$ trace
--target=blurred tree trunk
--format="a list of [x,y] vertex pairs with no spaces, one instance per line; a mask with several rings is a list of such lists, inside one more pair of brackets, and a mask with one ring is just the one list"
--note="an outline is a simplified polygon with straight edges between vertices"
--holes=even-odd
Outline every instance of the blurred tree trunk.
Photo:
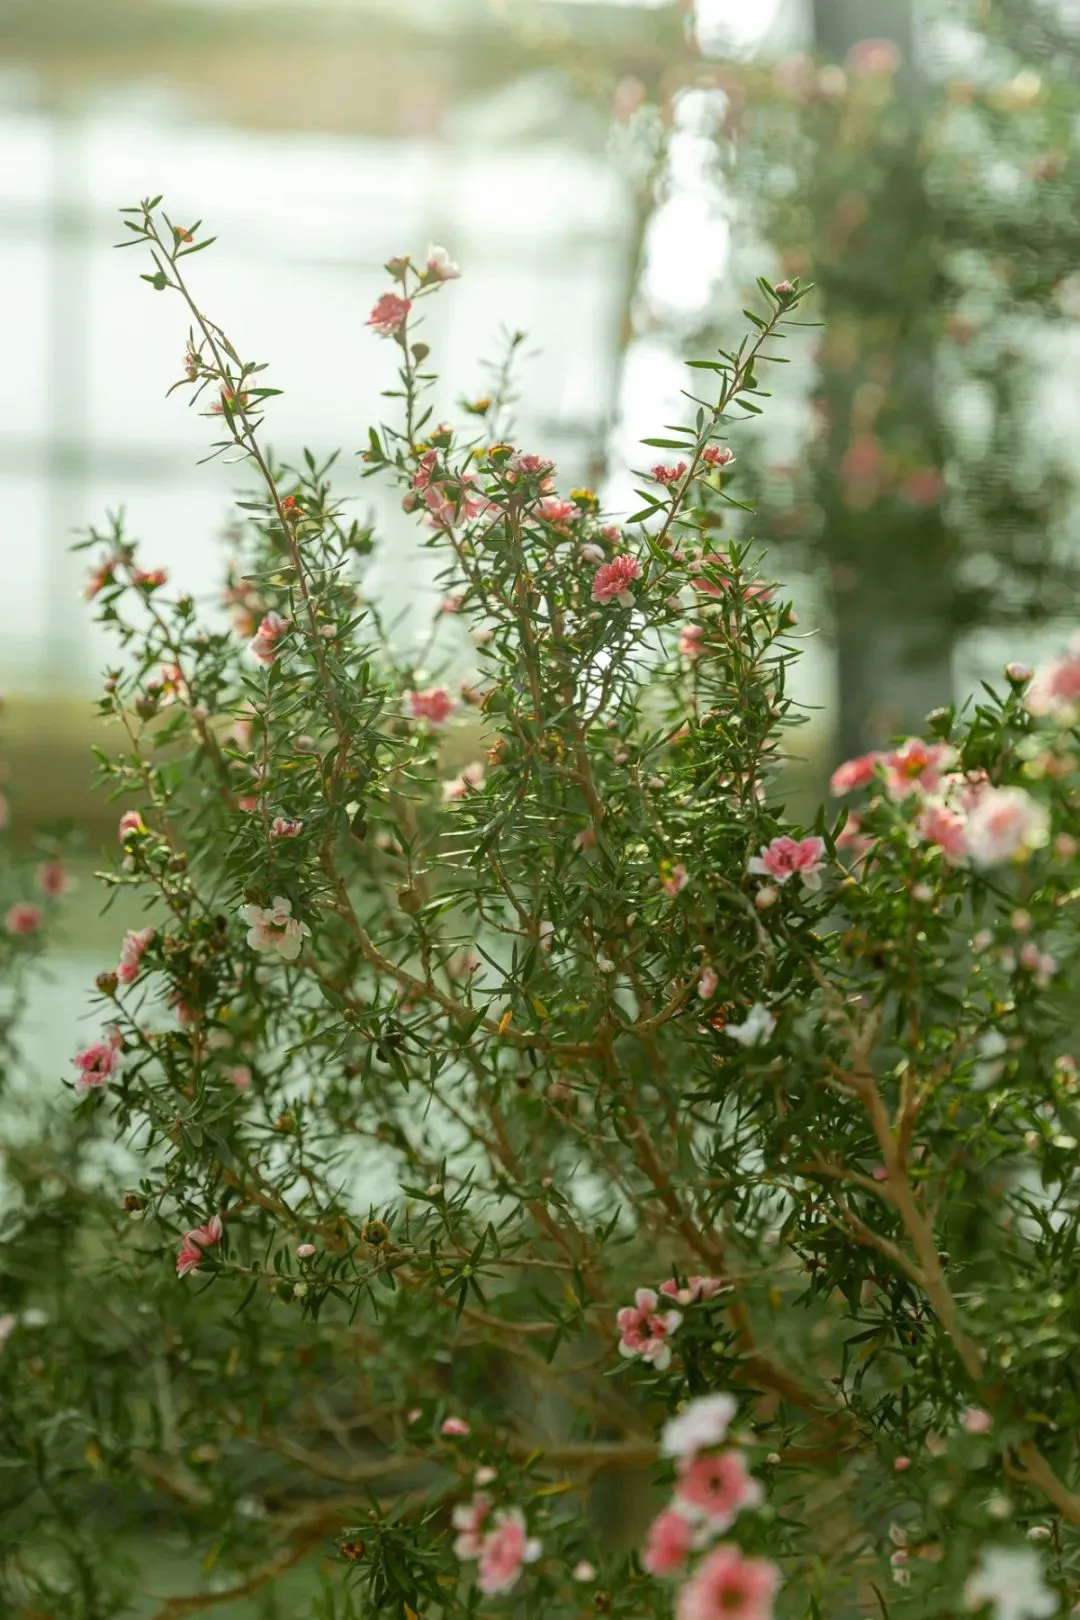
[[[823,511],[837,649],[839,717],[836,745],[842,758],[879,744],[894,732],[922,729],[927,710],[950,701],[952,687],[954,538],[945,524],[941,501],[906,501],[902,494],[884,493],[864,505],[854,503],[837,472],[857,442],[874,435],[895,451],[883,426],[890,418],[900,431],[906,467],[941,468],[942,448],[934,396],[934,358],[940,291],[934,242],[935,222],[923,185],[919,150],[913,133],[892,155],[893,170],[884,205],[874,210],[838,260],[811,268],[823,295],[826,338],[820,385],[826,429],[816,495]],[[914,65],[913,0],[813,0],[815,43],[821,55],[840,63],[862,39],[888,39],[898,46],[905,61],[894,92],[903,99],[919,95]],[[888,403],[872,429],[859,428],[859,384],[867,380],[869,356],[888,361]],[[861,333],[861,365],[830,365],[829,331]],[[895,253],[882,251],[883,241],[895,239]],[[917,425],[914,439],[903,427],[904,420]]]

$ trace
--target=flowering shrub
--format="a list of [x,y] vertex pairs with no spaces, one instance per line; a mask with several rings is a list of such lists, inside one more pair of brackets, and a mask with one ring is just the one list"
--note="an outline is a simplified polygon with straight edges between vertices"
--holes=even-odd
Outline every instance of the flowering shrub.
[[[97,980],[100,1026],[78,1054],[47,1145],[8,1153],[17,1196],[8,1214],[0,1584],[11,1613],[121,1613],[127,1532],[150,1519],[197,1550],[211,1588],[161,1605],[161,1620],[272,1589],[301,1563],[319,1577],[311,1614],[617,1613],[700,1620],[849,1613],[1045,1615],[1077,1596],[1080,1303],[1076,1286],[1078,1118],[1073,970],[1080,819],[1072,663],[1009,674],[970,714],[934,713],[927,735],[840,767],[841,806],[793,828],[778,796],[786,740],[799,718],[786,691],[791,613],[743,541],[716,539],[735,502],[724,425],[758,403],[758,373],[797,318],[799,288],[767,286],[742,346],[696,367],[711,391],[651,446],[679,459],[642,475],[641,509],[615,524],[587,489],[561,494],[552,462],[515,443],[502,392],[470,405],[463,428],[432,421],[422,307],[457,271],[444,252],[394,260],[369,324],[396,360],[395,419],[368,432],[363,470],[395,484],[438,556],[443,599],[423,655],[389,643],[361,579],[372,536],[342,513],[317,456],[284,468],[262,447],[261,416],[273,392],[194,299],[183,260],[207,244],[170,223],[154,200],[127,214],[155,287],[179,295],[192,326],[183,385],[255,475],[221,620],[170,588],[118,522],[93,537],[89,593],[125,648],[100,705],[121,739],[101,769],[125,807],[106,885],[143,895],[149,911]],[[93,1142],[126,1149],[130,1171],[87,1170]]]

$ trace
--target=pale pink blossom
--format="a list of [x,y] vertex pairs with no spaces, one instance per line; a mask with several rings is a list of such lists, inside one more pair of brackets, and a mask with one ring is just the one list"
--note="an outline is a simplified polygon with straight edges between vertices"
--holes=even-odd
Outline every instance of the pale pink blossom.
[[856,43],[847,54],[847,66],[856,72],[872,75],[895,75],[899,70],[904,59],[899,48],[892,40],[881,38],[867,38]]
[[290,628],[289,622],[275,612],[269,612],[262,619],[255,635],[250,642],[248,650],[263,666],[271,666],[279,656],[278,643]]
[[[736,1400],[728,1394],[721,1393],[697,1398],[690,1402],[683,1412],[668,1420],[662,1432],[661,1447],[664,1455],[685,1459],[692,1458],[700,1452],[723,1442],[737,1410]],[[718,1281],[715,1279],[691,1279],[691,1281]]]
[[452,1546],[455,1556],[464,1561],[478,1558],[481,1553],[485,1534],[484,1527],[493,1507],[493,1499],[481,1491],[469,1503],[460,1503],[454,1506],[451,1516],[451,1525],[458,1533]]
[[576,1581],[582,1583],[588,1583],[596,1579],[597,1571],[594,1565],[586,1560],[580,1560],[571,1571],[572,1578]]
[[455,706],[455,702],[449,691],[444,687],[433,687],[423,691],[412,690],[406,693],[406,703],[409,714],[412,719],[425,722],[436,727],[445,724]]
[[1059,964],[1051,953],[1042,951],[1035,941],[1027,940],[1019,951],[1019,963],[1028,971],[1035,975],[1037,982],[1046,983],[1057,973]]
[[536,514],[545,521],[553,525],[560,525],[573,518],[577,514],[577,509],[572,501],[557,495],[549,495],[539,501],[536,508]]
[[942,772],[956,761],[956,750],[947,744],[929,744],[919,738],[911,737],[898,747],[883,756],[886,791],[894,798],[902,798],[917,790],[930,794],[939,792],[942,785]]
[[679,1592],[676,1604],[676,1620],[771,1620],[774,1599],[781,1583],[779,1571],[773,1563],[762,1559],[745,1558],[737,1545],[721,1543],[705,1558]]
[[674,1573],[682,1568],[694,1544],[695,1529],[687,1517],[671,1508],[666,1508],[649,1525],[647,1542],[641,1560],[643,1568],[651,1575],[664,1575]]
[[763,885],[754,897],[755,908],[760,911],[768,910],[780,900],[780,890],[770,885]]
[[1025,703],[1029,711],[1036,716],[1053,718],[1063,724],[1074,724],[1080,706],[1080,635],[1072,640],[1068,655],[1047,661],[1036,669],[1025,697]]
[[665,486],[672,486],[685,476],[687,469],[686,461],[681,461],[674,467],[658,464],[651,469],[650,475],[653,480]]
[[1032,850],[1046,843],[1049,829],[1049,816],[1045,807],[1020,787],[988,787],[981,794],[968,819],[967,840],[972,857],[979,866],[991,866],[1015,859],[1024,859]]
[[135,810],[128,810],[121,816],[118,826],[118,836],[121,843],[130,832],[145,833],[146,827],[141,814]]
[[693,1275],[687,1278],[687,1286],[681,1288],[674,1279],[667,1279],[660,1284],[660,1292],[680,1305],[684,1306],[701,1301],[708,1301],[725,1287],[722,1279]]
[[105,1033],[105,1039],[78,1052],[73,1060],[79,1072],[74,1087],[77,1096],[85,1095],[89,1090],[102,1088],[106,1085],[118,1066],[122,1036],[116,1026],[109,1026]]
[[941,848],[947,859],[955,864],[966,859],[968,853],[966,817],[942,803],[929,800],[921,809],[915,823],[915,829],[920,838]]
[[681,629],[678,646],[680,655],[690,660],[694,660],[704,655],[706,631],[704,627],[696,624],[688,624]]
[[392,292],[387,292],[380,296],[373,308],[366,324],[370,325],[380,335],[392,337],[397,335],[404,325],[412,307],[411,300]]
[[129,985],[137,980],[143,955],[155,937],[155,930],[150,927],[139,930],[128,930],[122,943],[119,964],[117,968],[117,978],[121,984]]
[[977,1407],[968,1407],[961,1414],[960,1420],[962,1428],[970,1435],[979,1436],[989,1433],[993,1426],[993,1419],[990,1413],[984,1409]]
[[734,1449],[715,1454],[698,1456],[680,1464],[675,1490],[675,1508],[695,1522],[704,1522],[711,1533],[721,1534],[731,1527],[740,1511],[760,1505],[763,1495],[760,1485],[749,1473],[742,1453]]
[[251,1068],[246,1065],[234,1065],[225,1072],[231,1084],[239,1090],[244,1090],[251,1086],[253,1078]]
[[594,577],[592,589],[592,599],[602,605],[616,599],[623,607],[633,606],[634,598],[629,586],[641,576],[641,564],[637,558],[628,554],[620,554],[598,568]]
[[766,846],[762,846],[760,855],[750,858],[748,869],[752,874],[768,876],[781,886],[793,876],[799,876],[805,888],[815,890],[821,887],[820,869],[825,857],[825,842],[820,836],[810,836],[798,841],[784,835],[774,839]]
[[671,1357],[670,1337],[682,1323],[682,1314],[677,1311],[658,1311],[659,1297],[655,1290],[642,1288],[636,1291],[634,1305],[619,1309],[616,1320],[620,1337],[619,1354],[627,1358],[638,1356],[644,1361],[653,1365],[657,1371],[663,1371],[670,1365]]
[[294,961],[302,953],[304,936],[310,937],[310,928],[291,915],[291,901],[281,896],[273,897],[270,908],[262,908],[251,903],[240,908],[240,917],[248,924],[247,943],[254,950],[265,953],[276,952],[286,961]]
[[464,767],[455,778],[443,782],[441,787],[443,801],[448,803],[460,801],[469,794],[482,788],[485,780],[485,771],[482,762],[474,762]]
[[547,458],[536,454],[528,453],[518,453],[511,460],[510,467],[515,471],[528,476],[540,475],[545,477],[553,473],[555,469],[555,463]]
[[220,1216],[215,1214],[206,1224],[186,1232],[178,1249],[176,1263],[177,1276],[184,1276],[196,1271],[205,1250],[220,1243],[223,1235],[223,1226]]
[[605,559],[606,554],[603,547],[593,542],[586,542],[579,547],[579,555],[584,561],[594,564],[601,564]]
[[49,898],[60,898],[71,888],[70,875],[62,860],[57,857],[41,863],[36,869],[35,880],[40,891]]
[[461,274],[460,268],[450,257],[448,250],[444,247],[432,244],[428,249],[426,268],[428,276],[439,281],[446,281],[459,278]]
[[715,971],[710,965],[706,965],[701,970],[698,977],[698,994],[704,1000],[709,1000],[715,993],[719,979]]
[[662,880],[662,887],[665,893],[670,896],[676,896],[689,883],[689,875],[683,863],[677,863]]
[[853,758],[843,763],[834,771],[830,780],[830,791],[833,796],[842,796],[868,785],[875,779],[878,767],[884,757],[882,753],[874,751]]
[[440,1432],[445,1436],[452,1437],[463,1437],[469,1435],[471,1431],[471,1425],[465,1420],[456,1416],[450,1416],[443,1421]]
[[5,928],[10,936],[29,936],[39,932],[43,924],[43,913],[40,907],[31,902],[17,902],[9,908],[5,918]]
[[302,820],[278,816],[274,818],[271,827],[271,836],[275,838],[292,838],[297,836],[302,832],[304,824]]
[[494,1595],[509,1592],[516,1584],[522,1573],[524,1565],[534,1562],[541,1556],[542,1547],[539,1540],[528,1536],[525,1519],[520,1509],[513,1508],[495,1513],[494,1528],[485,1536],[480,1553],[478,1586],[485,1595]]
[[861,818],[854,814],[849,814],[843,827],[836,836],[835,841],[837,849],[844,850],[851,848],[857,848],[868,841],[861,832]]
[[315,1245],[309,1242],[298,1244],[295,1251],[297,1258],[304,1259],[313,1257],[317,1251]]

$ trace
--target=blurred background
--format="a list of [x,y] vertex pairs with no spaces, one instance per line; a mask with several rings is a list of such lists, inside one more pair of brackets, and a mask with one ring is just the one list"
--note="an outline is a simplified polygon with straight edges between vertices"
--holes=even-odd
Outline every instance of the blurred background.
[[[430,563],[397,503],[358,477],[353,452],[393,378],[393,350],[364,329],[389,255],[443,242],[466,273],[432,308],[427,336],[447,384],[440,409],[482,386],[511,329],[528,332],[517,440],[556,459],[563,488],[588,480],[617,512],[631,507],[638,438],[685,412],[683,359],[738,337],[757,274],[813,279],[815,328],[789,343],[790,365],[762,380],[777,396],[760,429],[738,430],[740,490],[759,504],[752,531],[796,602],[804,648],[797,689],[814,711],[791,778],[795,805],[810,808],[837,758],[881,740],[1068,634],[1076,617],[1078,470],[1074,394],[1080,313],[1080,171],[1076,160],[1080,8],[1066,0],[369,0],[0,0],[0,687],[14,835],[61,813],[85,828],[88,857],[114,836],[114,812],[90,791],[91,700],[110,654],[79,594],[87,560],[68,549],[78,530],[122,506],[148,566],[166,566],[174,585],[216,602],[239,468],[196,465],[209,440],[207,421],[164,392],[181,375],[185,330],[178,306],[140,283],[134,254],[115,254],[118,207],[162,191],[174,220],[203,218],[220,242],[196,267],[200,298],[246,355],[267,359],[279,388],[265,431],[280,455],[342,447],[340,487],[375,519],[383,546],[372,584],[408,637],[421,635],[431,610]],[[97,950],[93,885],[83,883],[71,926],[73,951]]]

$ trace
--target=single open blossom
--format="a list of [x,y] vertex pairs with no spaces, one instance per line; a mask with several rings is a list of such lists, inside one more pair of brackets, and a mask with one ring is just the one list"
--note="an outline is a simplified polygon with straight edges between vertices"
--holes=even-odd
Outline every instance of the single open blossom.
[[215,1214],[207,1223],[186,1233],[179,1247],[176,1262],[176,1269],[178,1276],[184,1276],[196,1271],[206,1249],[220,1243],[223,1235],[223,1226],[220,1216]]
[[88,601],[93,600],[106,586],[114,583],[114,571],[120,563],[120,558],[110,555],[97,565],[88,576],[82,592],[83,599]]
[[629,586],[641,576],[641,565],[638,559],[628,554],[620,554],[598,568],[594,577],[592,589],[592,600],[604,605],[615,599],[624,607],[633,606],[634,598]]
[[766,1560],[744,1557],[740,1549],[732,1544],[719,1544],[701,1563],[692,1577],[679,1591],[676,1603],[676,1620],[771,1620],[774,1599],[781,1583],[777,1566]]
[[743,1046],[756,1045],[769,1038],[775,1028],[776,1018],[762,1003],[754,1003],[743,1023],[735,1025],[729,1023],[725,1025],[724,1032]]
[[378,334],[391,337],[396,336],[404,325],[412,307],[411,300],[392,292],[387,292],[378,299],[372,310],[367,322]]
[[[698,1398],[692,1401],[683,1412],[668,1420],[662,1432],[661,1447],[664,1455],[687,1459],[710,1447],[722,1444],[738,1407],[734,1398],[725,1392]],[[691,1279],[691,1281],[716,1281],[716,1279]]]
[[856,72],[873,75],[892,75],[898,72],[903,62],[902,52],[892,39],[868,38],[860,41],[851,47],[847,57],[847,65]]
[[43,914],[41,908],[32,902],[17,902],[9,908],[5,918],[5,929],[11,936],[30,936],[40,931],[43,923]]
[[573,502],[557,495],[548,495],[541,499],[536,505],[536,514],[545,521],[553,525],[563,524],[574,517],[577,513],[577,509]]
[[749,1473],[742,1453],[734,1449],[713,1454],[697,1456],[680,1464],[675,1490],[675,1509],[695,1522],[703,1522],[711,1533],[720,1534],[728,1530],[742,1510],[760,1505],[763,1493],[760,1485]]
[[969,1434],[977,1436],[989,1433],[993,1426],[993,1417],[985,1409],[977,1407],[969,1407],[962,1412],[960,1420],[962,1428]]
[[286,961],[294,961],[300,954],[305,936],[310,937],[310,928],[291,915],[291,901],[281,896],[273,897],[270,908],[262,908],[253,904],[240,907],[240,916],[248,924],[247,943],[254,950],[265,953],[276,952]]
[[701,970],[698,977],[698,994],[704,1000],[710,1000],[717,988],[718,978],[714,969],[707,964]]
[[967,817],[939,802],[929,800],[921,809],[915,823],[916,833],[926,842],[939,846],[948,860],[957,864],[965,859],[968,853],[967,832]]
[[288,621],[275,612],[269,612],[262,619],[248,649],[258,662],[266,666],[272,665],[279,656],[278,643],[290,628]]
[[776,838],[762,848],[759,856],[752,857],[748,863],[748,869],[752,874],[768,876],[775,882],[782,885],[795,875],[800,877],[805,888],[815,890],[821,887],[820,869],[825,856],[825,845],[822,837],[810,836],[798,841],[785,835]]
[[833,773],[830,780],[830,791],[833,796],[842,796],[866,786],[875,779],[879,765],[884,757],[882,753],[874,751],[853,758],[840,765]]
[[456,1416],[450,1416],[443,1421],[440,1432],[445,1436],[452,1437],[463,1437],[469,1435],[471,1431],[471,1425],[465,1420]]
[[1074,724],[1080,707],[1080,635],[1074,637],[1066,656],[1050,660],[1037,668],[1025,696],[1025,704],[1033,715],[1051,717],[1064,724]]
[[1046,1585],[1043,1575],[1042,1562],[1037,1553],[1028,1548],[984,1547],[980,1550],[978,1568],[968,1579],[964,1588],[964,1604],[970,1611],[991,1604],[994,1610],[994,1620],[1043,1620],[1057,1612],[1060,1606],[1059,1596]]
[[292,838],[297,836],[302,832],[304,824],[302,820],[278,816],[274,818],[271,827],[271,836],[275,838]]
[[74,1087],[77,1096],[83,1096],[90,1090],[105,1087],[118,1065],[122,1038],[116,1026],[108,1026],[104,1039],[76,1053],[74,1063],[79,1072]]
[[674,1279],[666,1279],[660,1286],[660,1292],[678,1304],[684,1306],[700,1301],[707,1301],[721,1291],[725,1286],[722,1279],[693,1275],[688,1278],[686,1287],[680,1287]]
[[654,481],[666,486],[672,486],[685,476],[687,469],[686,461],[680,461],[676,466],[672,467],[659,464],[653,467],[650,475]]
[[939,792],[942,785],[942,773],[956,761],[956,750],[946,744],[929,744],[918,738],[909,738],[898,748],[882,755],[886,789],[892,798],[901,798],[917,790],[929,793]]
[[686,1516],[668,1507],[658,1515],[650,1524],[646,1546],[642,1555],[642,1567],[649,1573],[655,1575],[667,1575],[682,1569],[695,1541],[694,1527]]
[[118,836],[121,843],[129,833],[145,833],[147,829],[140,813],[135,810],[127,810],[120,818],[118,826]]
[[116,971],[119,982],[128,986],[137,979],[142,957],[154,938],[155,930],[150,927],[139,930],[128,930],[121,947],[120,961]]
[[701,459],[708,467],[721,469],[733,463],[735,459],[734,453],[730,448],[713,445],[705,447]]
[[239,1090],[244,1090],[251,1086],[253,1078],[251,1068],[246,1065],[235,1065],[226,1070],[226,1076],[232,1085]]
[[485,779],[485,771],[482,762],[473,762],[463,768],[456,778],[442,782],[442,802],[455,802],[464,798],[471,792],[479,790],[483,786]]
[[696,659],[702,656],[705,651],[705,643],[706,631],[704,627],[696,624],[688,624],[681,629],[679,638],[678,649],[680,655],[690,660]]
[[689,875],[683,863],[678,863],[670,869],[662,879],[661,885],[665,893],[671,896],[677,896],[689,881]]
[[461,274],[460,268],[450,257],[448,250],[444,247],[432,244],[428,249],[426,264],[426,269],[429,276],[440,281],[446,281],[459,278]]
[[411,718],[418,721],[422,720],[433,726],[441,726],[447,721],[455,706],[453,697],[445,687],[434,687],[423,691],[410,691],[406,693],[406,705]]
[[972,858],[981,866],[992,866],[1014,859],[1022,859],[1046,842],[1049,829],[1049,816],[1045,807],[1020,787],[988,787],[980,795],[968,818],[967,841]]
[[40,891],[49,898],[60,898],[71,888],[70,874],[60,858],[54,858],[38,865],[35,874],[35,881]]
[[520,1509],[514,1508],[494,1514],[494,1528],[484,1537],[479,1560],[478,1586],[485,1595],[494,1595],[509,1592],[516,1584],[522,1573],[524,1565],[534,1562],[541,1556],[542,1547],[539,1540],[528,1536],[525,1519]]
[[653,1365],[657,1371],[663,1371],[670,1365],[671,1357],[670,1337],[682,1323],[682,1313],[673,1310],[658,1311],[660,1301],[657,1292],[651,1289],[637,1289],[634,1305],[620,1309],[616,1319],[620,1336],[619,1353],[626,1358],[638,1356],[644,1361]]
[[491,1513],[494,1500],[488,1495],[480,1491],[469,1503],[458,1503],[452,1510],[451,1525],[458,1533],[453,1544],[454,1555],[463,1561],[479,1558],[484,1538],[484,1526]]

